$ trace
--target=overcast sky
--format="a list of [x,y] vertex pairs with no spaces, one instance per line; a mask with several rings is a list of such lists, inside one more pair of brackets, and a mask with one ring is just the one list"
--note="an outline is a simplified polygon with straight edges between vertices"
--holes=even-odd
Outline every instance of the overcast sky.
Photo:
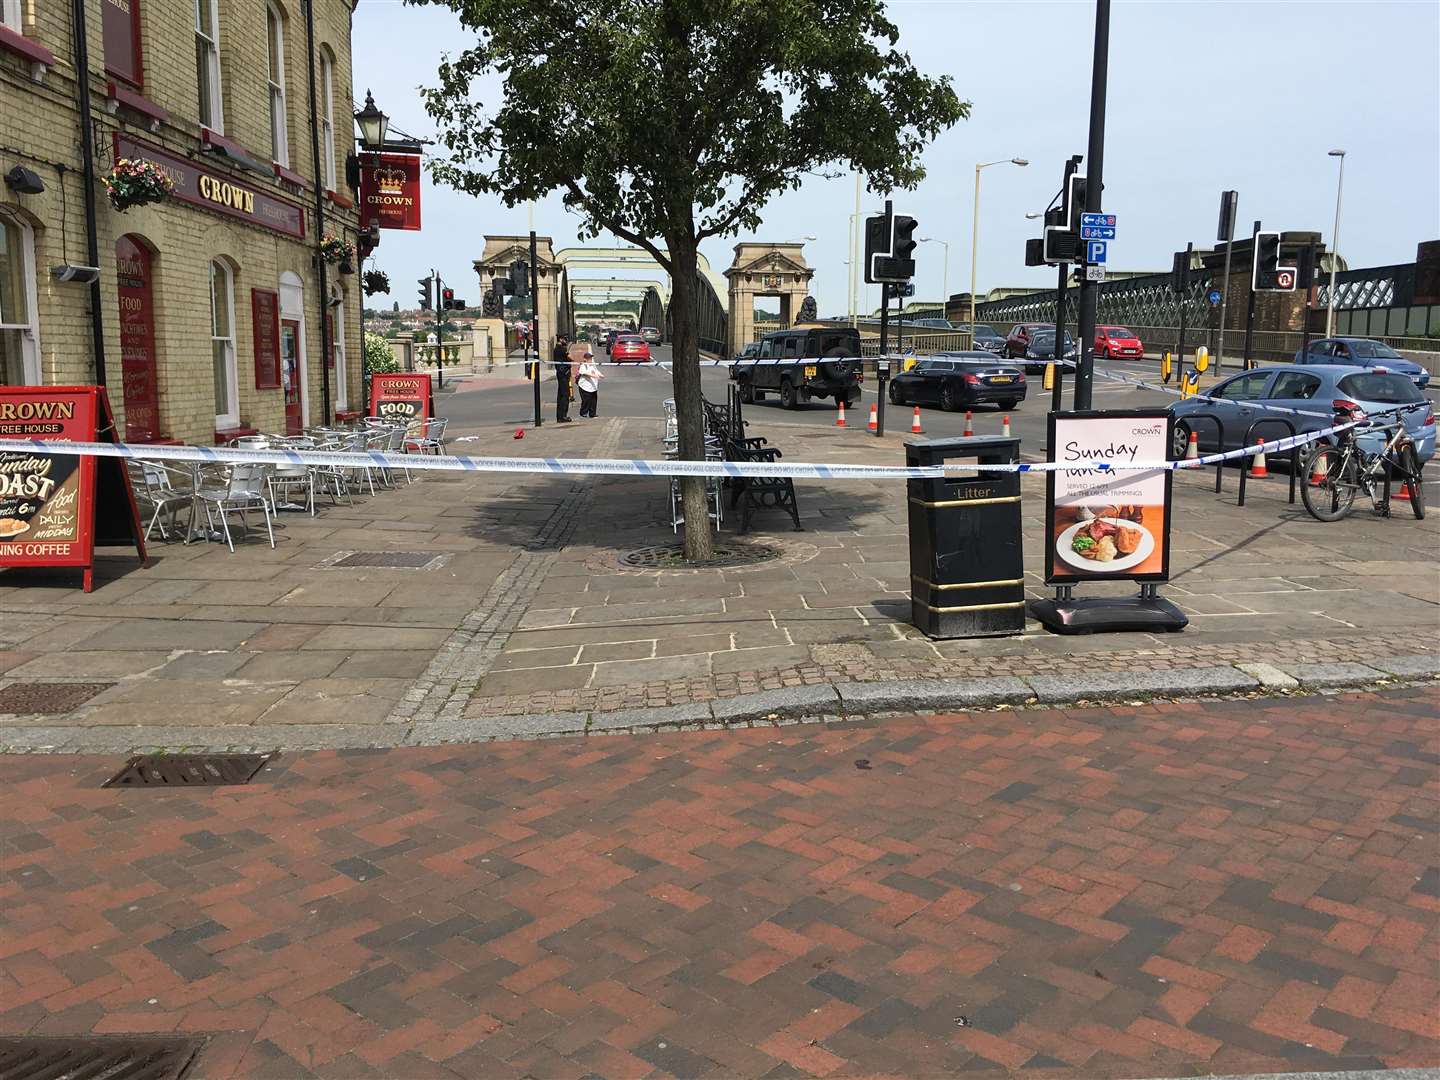
[[[1115,0],[1112,16],[1104,207],[1120,219],[1109,262],[1113,269],[1168,269],[1173,250],[1214,244],[1219,192],[1238,189],[1241,232],[1257,217],[1269,228],[1320,230],[1329,243],[1336,197],[1336,147],[1347,150],[1340,249],[1352,268],[1412,261],[1418,242],[1440,238],[1440,2],[1280,0]],[[919,218],[918,235],[949,242],[948,286],[951,293],[969,289],[974,166],[978,162],[1021,156],[1030,167],[999,165],[984,171],[981,194],[978,287],[1053,284],[1053,270],[1023,266],[1024,240],[1039,231],[1023,214],[1043,208],[1058,187],[1065,157],[1086,151],[1094,9],[1090,1],[891,0],[888,11],[900,29],[900,45],[926,74],[951,74],[958,94],[974,103],[971,117],[940,137],[924,155],[928,176],[916,191],[895,193],[896,209]],[[433,134],[415,88],[434,82],[438,54],[463,47],[463,32],[446,9],[404,7],[396,0],[365,0],[353,19],[357,102],[369,86],[393,123],[416,137]],[[486,233],[524,233],[530,226],[526,209],[433,187],[426,179],[422,233],[384,232],[377,265],[392,276],[391,301],[415,304],[415,280],[434,267],[471,304],[479,298],[471,261],[480,255]],[[847,232],[854,201],[854,179],[814,180],[767,205],[757,234],[707,242],[704,250],[718,271],[729,266],[737,240],[787,241],[813,234],[804,251],[816,272],[813,289],[822,314],[843,314],[848,307]],[[534,228],[561,247],[576,243],[575,221],[554,197],[535,205]],[[943,248],[921,244],[916,296],[937,299],[942,291]],[[866,192],[861,209],[877,208],[881,199]],[[879,302],[873,286],[861,306],[868,310]]]

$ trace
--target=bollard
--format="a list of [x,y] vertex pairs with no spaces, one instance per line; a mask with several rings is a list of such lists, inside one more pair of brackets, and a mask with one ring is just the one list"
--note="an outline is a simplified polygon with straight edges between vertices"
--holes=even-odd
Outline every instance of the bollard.
[[1055,377],[1055,365],[1053,361],[1046,364],[1043,380],[1043,389],[1048,390],[1053,390]]

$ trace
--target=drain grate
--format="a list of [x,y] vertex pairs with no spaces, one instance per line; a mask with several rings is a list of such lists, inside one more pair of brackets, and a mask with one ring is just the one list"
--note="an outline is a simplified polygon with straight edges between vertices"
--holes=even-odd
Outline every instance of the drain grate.
[[187,787],[241,785],[248,784],[266,763],[277,755],[273,754],[220,754],[186,755],[152,754],[132,757],[120,771],[102,786],[107,787],[136,786],[159,787]]
[[347,569],[351,568],[400,569],[424,571],[436,569],[449,560],[449,553],[440,553],[425,551],[341,551],[320,563],[321,568]]
[[772,560],[781,556],[779,548],[764,544],[734,544],[716,543],[713,558],[702,562],[686,562],[681,544],[672,544],[643,547],[624,554],[618,559],[622,566],[643,569],[699,569],[739,567]]
[[177,1080],[186,1074],[204,1040],[167,1037],[116,1037],[100,1036],[77,1038],[45,1037],[0,1037],[0,1080],[65,1080],[72,1077],[119,1078],[126,1080]]
[[58,682],[14,682],[0,688],[0,713],[20,715],[55,715],[67,713],[114,686],[113,682],[66,683]]

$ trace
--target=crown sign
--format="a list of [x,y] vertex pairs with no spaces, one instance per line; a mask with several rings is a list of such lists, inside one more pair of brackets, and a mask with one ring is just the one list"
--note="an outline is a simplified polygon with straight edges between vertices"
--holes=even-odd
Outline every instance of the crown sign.
[[394,194],[402,193],[406,175],[404,170],[396,168],[383,168],[375,169],[374,175],[380,192]]

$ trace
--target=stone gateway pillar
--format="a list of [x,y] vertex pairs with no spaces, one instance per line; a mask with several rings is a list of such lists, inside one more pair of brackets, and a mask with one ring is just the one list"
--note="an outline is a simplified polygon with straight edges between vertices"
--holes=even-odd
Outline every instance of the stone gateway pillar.
[[[537,235],[538,293],[535,300],[538,317],[541,355],[548,358],[558,329],[560,283],[563,267],[554,257],[552,237]],[[508,277],[511,264],[517,260],[529,261],[529,235],[486,235],[482,257],[473,263],[482,295],[491,289],[495,277]]]
[[724,273],[729,283],[729,347],[731,356],[738,354],[743,347],[755,339],[754,301],[756,297],[778,297],[780,301],[780,328],[788,328],[798,317],[815,271],[807,265],[803,252],[803,243],[766,243],[757,241],[736,244],[734,262]]

